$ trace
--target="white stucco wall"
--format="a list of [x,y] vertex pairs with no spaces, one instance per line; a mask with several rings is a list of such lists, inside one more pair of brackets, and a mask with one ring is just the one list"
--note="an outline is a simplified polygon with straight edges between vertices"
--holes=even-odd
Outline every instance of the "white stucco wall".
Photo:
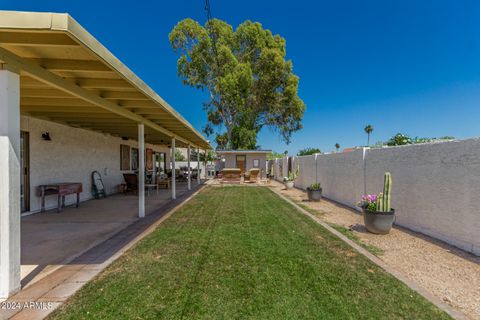
[[[125,144],[137,148],[137,142],[132,140],[125,141],[120,138],[87,130],[67,126],[51,122],[28,117],[22,117],[21,130],[29,132],[30,144],[30,212],[40,211],[40,198],[36,196],[36,187],[41,184],[64,182],[82,182],[84,191],[81,195],[81,202],[92,198],[91,189],[91,172],[97,170],[102,176],[105,187],[109,194],[117,192],[119,184],[123,182],[123,174],[131,171],[120,171],[120,145]],[[146,144],[146,148],[150,148],[157,152],[167,152],[167,166],[170,160],[170,150],[165,146],[155,146]],[[57,205],[55,196],[47,196],[46,201],[46,208],[53,208]],[[73,204],[77,198],[72,195],[66,197],[66,204]],[[52,140],[48,141],[42,140],[41,134],[48,131]]]
[[[317,172],[315,168],[315,156],[299,156],[295,158],[292,170],[296,170],[298,164],[299,170],[299,174],[296,180],[295,179],[295,184],[298,188],[305,189],[318,180],[318,176]],[[314,171],[310,170],[310,168],[314,168]]]
[[381,191],[383,187],[383,174],[387,171],[391,172],[393,180],[392,189],[392,205],[397,211],[397,224],[445,241],[463,249],[480,255],[480,139],[468,139],[468,140],[368,150],[366,160],[366,184],[368,193]]
[[351,152],[326,154],[317,156],[317,164],[318,180],[321,184],[324,196],[340,203],[353,207],[360,198],[363,193],[363,154],[362,150],[356,150]]
[[[363,193],[380,193],[383,188],[383,174],[388,171],[392,173],[393,180],[392,197],[392,205],[397,211],[397,224],[444,241],[480,256],[480,139],[469,139],[464,140],[366,150],[360,149],[348,152],[318,155],[315,163],[315,156],[295,157],[294,162],[300,165],[300,174],[294,185],[305,190],[316,179],[321,183],[325,197],[354,208]],[[287,163],[285,159],[277,159],[275,165],[277,171],[280,163]],[[276,175],[275,179],[281,180],[283,176]]]

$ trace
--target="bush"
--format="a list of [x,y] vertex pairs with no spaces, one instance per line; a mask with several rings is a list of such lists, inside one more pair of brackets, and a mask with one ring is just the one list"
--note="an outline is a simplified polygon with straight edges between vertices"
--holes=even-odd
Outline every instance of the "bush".
[[297,154],[297,156],[301,156],[312,155],[317,153],[321,153],[320,149],[316,148],[307,148],[300,150]]
[[398,133],[390,139],[387,143],[388,146],[393,146],[404,145],[413,144],[414,141],[413,141],[411,137],[405,134]]

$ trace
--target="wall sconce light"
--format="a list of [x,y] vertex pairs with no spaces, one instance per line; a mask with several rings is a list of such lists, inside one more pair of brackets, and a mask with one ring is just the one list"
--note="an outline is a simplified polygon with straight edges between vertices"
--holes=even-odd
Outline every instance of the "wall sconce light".
[[51,141],[51,138],[49,132],[45,132],[43,133],[42,134],[42,139],[46,141]]

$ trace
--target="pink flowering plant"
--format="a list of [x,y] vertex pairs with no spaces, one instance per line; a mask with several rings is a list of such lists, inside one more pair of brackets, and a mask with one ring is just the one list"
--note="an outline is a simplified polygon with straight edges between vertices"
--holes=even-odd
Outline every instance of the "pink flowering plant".
[[366,195],[363,195],[361,200],[358,204],[361,208],[366,209],[370,211],[376,211],[377,207],[377,203],[378,197],[376,194],[370,194]]

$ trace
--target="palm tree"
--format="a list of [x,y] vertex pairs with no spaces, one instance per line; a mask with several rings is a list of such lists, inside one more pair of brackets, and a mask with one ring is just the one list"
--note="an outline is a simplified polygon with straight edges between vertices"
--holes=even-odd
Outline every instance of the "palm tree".
[[337,152],[338,152],[340,148],[340,144],[338,143],[336,143],[335,146]]
[[374,130],[373,126],[369,124],[370,125],[367,125],[364,129],[364,130],[367,134],[367,146],[369,146],[370,140],[370,135],[373,131]]

